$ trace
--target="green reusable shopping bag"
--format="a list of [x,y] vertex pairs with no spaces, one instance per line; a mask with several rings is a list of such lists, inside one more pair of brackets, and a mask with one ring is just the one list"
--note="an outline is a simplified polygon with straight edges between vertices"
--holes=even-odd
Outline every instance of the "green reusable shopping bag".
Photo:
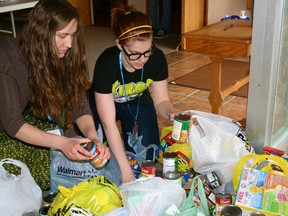
[[[179,206],[179,208],[180,214],[176,214],[176,215],[185,216],[195,216],[200,215],[209,216],[209,213],[207,201],[204,189],[203,184],[200,178],[197,176],[198,177],[194,177],[192,181],[191,188],[190,192],[187,198],[182,205]],[[198,207],[198,205],[194,203],[194,199],[195,185],[198,184],[197,187],[198,185],[197,191],[198,189],[198,196],[200,201],[200,205]]]

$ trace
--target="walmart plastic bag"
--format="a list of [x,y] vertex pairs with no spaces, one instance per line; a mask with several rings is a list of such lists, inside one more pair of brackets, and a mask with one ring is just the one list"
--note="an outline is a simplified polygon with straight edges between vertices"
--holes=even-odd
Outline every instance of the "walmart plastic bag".
[[114,209],[122,206],[122,202],[120,193],[116,185],[103,176],[98,176],[93,178],[79,183],[78,185],[71,188],[66,188],[62,186],[59,186],[59,193],[55,198],[48,212],[48,215],[55,215],[68,216],[72,215],[75,209],[84,211],[87,215],[91,215],[96,216],[110,212]]
[[159,216],[174,204],[178,207],[183,203],[186,198],[186,194],[184,189],[179,185],[175,183],[166,181],[161,178],[157,177],[150,177],[146,178],[140,178],[133,182],[125,184],[120,185],[119,188],[122,198],[123,202],[123,206],[127,208],[130,216],[147,216]]
[[254,153],[254,150],[247,139],[245,132],[241,126],[240,123],[230,118],[214,114],[193,110],[189,110],[193,121],[189,131],[189,142],[191,149],[191,155],[193,167],[195,171],[201,174],[206,174],[215,171],[222,173],[224,183],[231,181],[236,164],[241,157],[247,154]]

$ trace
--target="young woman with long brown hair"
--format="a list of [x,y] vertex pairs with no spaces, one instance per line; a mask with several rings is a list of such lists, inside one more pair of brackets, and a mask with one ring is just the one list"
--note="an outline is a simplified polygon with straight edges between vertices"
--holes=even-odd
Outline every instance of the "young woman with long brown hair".
[[[29,14],[28,19],[19,38],[5,37],[0,40],[0,124],[0,159],[7,158],[17,159],[25,163],[30,170],[32,175],[41,188],[44,189],[49,186],[49,169],[50,161],[49,148],[60,149],[70,160],[87,160],[92,154],[84,149],[80,144],[92,140],[96,143],[101,153],[100,158],[108,159],[110,156],[108,148],[101,143],[97,136],[86,93],[89,87],[88,72],[79,13],[72,5],[65,0],[40,0]],[[66,111],[71,111],[74,120],[83,134],[86,138],[70,138],[53,134],[46,132],[50,126],[47,117],[52,121],[59,123]]]

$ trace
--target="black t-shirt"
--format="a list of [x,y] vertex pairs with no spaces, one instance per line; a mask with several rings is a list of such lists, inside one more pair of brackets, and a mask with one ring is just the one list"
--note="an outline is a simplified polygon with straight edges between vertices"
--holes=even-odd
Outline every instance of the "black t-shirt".
[[123,91],[123,83],[120,70],[119,61],[119,53],[120,51],[116,45],[107,49],[100,55],[98,59],[94,70],[93,85],[93,90],[98,93],[108,94],[113,93],[115,103],[126,103],[128,99],[128,103],[135,103],[139,100],[134,99],[141,95],[140,103],[145,104],[153,104],[152,99],[148,88],[153,81],[159,81],[164,80],[168,78],[168,68],[166,59],[164,53],[160,49],[156,48],[156,49],[152,56],[150,56],[148,60],[145,64],[143,70],[143,78],[141,83],[141,77],[142,69],[134,71],[133,73],[127,71],[124,66],[122,66],[124,79],[126,88],[125,86],[126,91]]

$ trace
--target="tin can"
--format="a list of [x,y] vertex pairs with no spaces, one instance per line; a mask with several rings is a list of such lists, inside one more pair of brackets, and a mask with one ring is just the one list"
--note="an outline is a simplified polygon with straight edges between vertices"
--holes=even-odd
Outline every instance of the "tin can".
[[215,172],[212,172],[204,175],[206,179],[206,180],[209,185],[213,190],[216,189],[222,185],[219,179],[219,178]]
[[141,177],[148,177],[155,176],[156,170],[156,162],[154,162],[150,160],[146,160],[142,162],[141,169]]
[[175,152],[165,152],[163,155],[163,176],[164,176],[166,172],[171,171],[178,171],[177,168],[177,160],[178,154]]
[[175,142],[180,143],[185,143],[187,140],[189,127],[190,125],[190,115],[186,114],[183,114],[179,113],[181,114],[176,114],[174,117],[174,119],[172,131],[172,138]]
[[88,151],[94,155],[90,158],[90,163],[96,168],[101,168],[106,164],[107,160],[103,160],[99,158],[100,151],[97,149],[97,145],[95,143],[91,142],[87,142],[87,143],[82,144],[82,148],[83,147]]
[[182,188],[182,178],[181,174],[176,171],[167,171],[164,175],[164,180],[166,181],[175,183],[181,186]]
[[42,197],[42,206],[50,204],[52,204],[52,203],[57,195],[59,193],[57,192],[52,192],[48,190],[44,191],[43,190]]
[[232,195],[227,193],[217,193],[216,195],[215,193],[216,201],[216,216],[221,216],[222,209],[226,206],[227,206],[232,204]]
[[28,210],[23,213],[22,216],[39,216],[39,211],[38,210],[30,209],[32,210]]
[[221,216],[242,216],[242,212],[241,208],[240,208],[237,206],[232,205],[228,205],[228,206],[223,207],[221,214]]
[[247,216],[264,216],[266,215],[258,212],[252,212]]
[[48,214],[49,208],[50,210],[51,205],[44,205],[46,206],[42,206],[39,210],[39,216],[47,216]]

